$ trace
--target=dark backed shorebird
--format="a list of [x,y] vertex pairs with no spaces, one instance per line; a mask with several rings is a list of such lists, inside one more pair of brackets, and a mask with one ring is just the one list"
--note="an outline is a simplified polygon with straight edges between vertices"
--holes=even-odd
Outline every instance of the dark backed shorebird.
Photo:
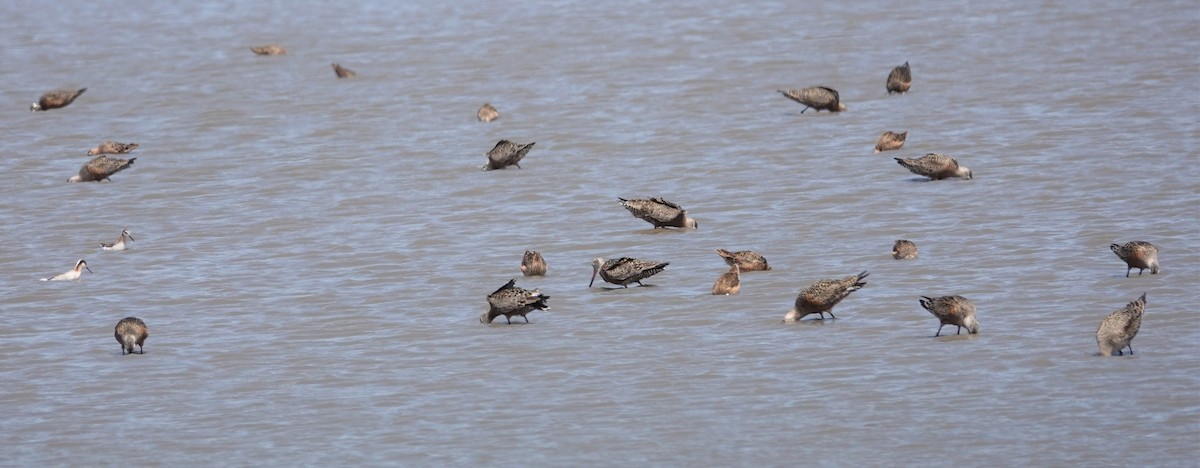
[[618,198],[620,204],[636,217],[652,224],[657,228],[675,227],[697,229],[699,224],[693,219],[687,216],[687,211],[678,205],[660,197],[647,199],[628,199]]
[[352,78],[357,76],[356,72],[352,70],[345,68],[336,63],[331,64],[337,78]]
[[592,279],[589,283],[589,289],[593,285],[597,274],[606,282],[622,286],[627,288],[629,283],[636,283],[641,286],[641,281],[662,271],[668,266],[669,262],[646,261],[627,257],[622,257],[609,260],[597,258],[592,261],[593,271]]
[[72,269],[66,272],[54,276],[40,279],[43,281],[53,281],[74,280],[80,278],[85,268],[88,272],[92,272],[84,259],[79,259]]
[[738,266],[741,272],[756,271],[765,271],[771,269],[766,260],[762,255],[752,251],[740,251],[732,252],[722,249],[716,249],[716,253],[730,266]]
[[712,295],[736,295],[740,290],[740,269],[735,263],[730,269],[719,277],[716,281],[711,291]]
[[520,144],[514,143],[508,140],[500,140],[486,155],[488,159],[488,163],[483,166],[483,170],[503,169],[509,166],[515,166],[520,169],[519,163],[532,148],[536,142],[532,142],[528,144]]
[[915,259],[918,255],[918,249],[914,242],[902,239],[900,239],[895,242],[892,252],[891,252],[894,259]]
[[135,344],[138,348],[139,354],[144,354],[143,345],[146,339],[149,335],[147,327],[143,320],[133,317],[128,317],[119,321],[115,327],[114,331],[114,335],[117,341],[122,347],[122,355],[131,354],[135,353],[133,349]]
[[919,158],[894,158],[899,164],[915,174],[927,177],[933,180],[938,180],[953,177],[958,177],[969,180],[973,178],[973,173],[969,168],[960,166],[958,162],[952,157],[936,153],[929,153]]
[[955,295],[934,298],[923,296],[919,301],[920,305],[940,320],[940,325],[935,337],[940,335],[941,328],[947,325],[953,325],[958,327],[956,335],[960,333],[962,328],[966,328],[970,334],[978,334],[979,325],[975,316],[975,307],[971,301],[961,296]]
[[812,108],[818,112],[822,110],[827,110],[831,112],[840,112],[846,110],[846,106],[840,102],[840,97],[837,91],[832,88],[821,86],[798,89],[777,90],[784,95],[784,96],[806,106],[800,113],[804,113],[807,109]]
[[1127,346],[1132,356],[1131,340],[1138,334],[1146,303],[1146,295],[1144,292],[1139,299],[1127,304],[1124,308],[1111,313],[1103,319],[1096,333],[1096,337],[1101,356],[1111,356],[1115,349],[1118,355],[1123,355],[1123,351]]
[[909,63],[906,61],[903,65],[893,68],[889,74],[887,80],[887,90],[889,95],[893,93],[905,93],[910,89],[912,80]]
[[480,316],[480,323],[491,324],[496,317],[505,316],[507,323],[511,324],[511,316],[517,315],[525,318],[526,323],[529,323],[526,314],[533,310],[550,310],[546,302],[549,298],[548,294],[543,296],[537,289],[531,290],[515,287],[515,278],[486,297],[489,304],[489,310]]
[[524,276],[544,276],[547,271],[547,265],[542,255],[537,251],[532,251],[526,250],[523,255],[522,261],[520,266],[520,270]]
[[88,88],[83,88],[74,91],[68,90],[57,90],[48,92],[42,95],[38,102],[31,104],[30,111],[43,111],[65,107],[70,104],[78,97],[85,92]]
[[795,301],[794,307],[785,315],[784,322],[791,322],[797,321],[810,314],[817,313],[824,319],[824,313],[829,313],[832,318],[836,318],[832,313],[832,308],[854,291],[860,289],[866,285],[865,278],[870,274],[865,271],[857,275],[841,279],[831,279],[819,280],[800,292]]
[[255,47],[251,47],[250,49],[254,54],[259,55],[286,55],[286,50],[282,46],[271,44],[273,45],[267,45]]
[[136,143],[122,143],[111,141],[105,141],[86,152],[88,156],[93,156],[103,154],[127,154],[140,146]]
[[884,131],[878,138],[874,147],[874,153],[879,153],[883,151],[896,150],[901,149],[904,144],[905,143],[908,131],[898,133],[890,131]]
[[499,117],[499,113],[497,109],[489,103],[486,103],[481,106],[477,112],[477,117],[479,121],[485,122],[489,122]]
[[136,240],[131,235],[130,231],[127,229],[123,229],[117,241],[113,243],[101,243],[102,249],[110,251],[119,251],[126,250],[126,240],[131,241]]
[[1153,245],[1147,242],[1141,241],[1132,241],[1121,245],[1114,243],[1110,245],[1110,249],[1128,265],[1126,277],[1129,277],[1132,268],[1139,268],[1139,276],[1143,273],[1145,269],[1150,269],[1151,274],[1159,274],[1158,249]]
[[73,176],[68,179],[68,183],[81,182],[111,180],[109,177],[114,174],[129,167],[138,158],[123,159],[111,158],[106,155],[100,155],[86,162],[80,169],[78,174]]

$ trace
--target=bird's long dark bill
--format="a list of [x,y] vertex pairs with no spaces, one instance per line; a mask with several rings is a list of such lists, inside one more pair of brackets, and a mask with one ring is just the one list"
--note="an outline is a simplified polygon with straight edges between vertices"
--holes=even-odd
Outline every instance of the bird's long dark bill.
[[590,282],[588,287],[591,288],[597,275],[598,271],[599,270],[594,270],[593,275]]

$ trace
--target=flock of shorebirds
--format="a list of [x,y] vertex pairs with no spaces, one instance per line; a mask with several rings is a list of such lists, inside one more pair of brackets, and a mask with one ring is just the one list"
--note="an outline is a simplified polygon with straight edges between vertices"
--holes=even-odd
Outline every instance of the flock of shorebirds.
[[[823,321],[826,313],[835,320],[832,309],[852,293],[866,286],[867,271],[842,278],[818,280],[801,291],[784,317],[784,322],[794,322],[814,313]],[[1105,317],[1095,335],[1102,355],[1133,353],[1131,342],[1138,332],[1146,302],[1146,294]],[[480,322],[490,324],[502,315],[510,325],[513,316],[520,316],[528,323],[527,314],[534,310],[549,310],[548,295],[517,287],[515,277],[486,297],[490,308],[479,317]],[[611,259],[597,258],[592,261],[593,273],[588,288],[593,287],[597,275],[605,282],[626,288],[664,271],[670,263],[619,256]],[[619,203],[634,216],[652,224],[654,228],[698,229],[698,222],[681,206],[661,198],[618,199]],[[131,166],[136,158],[122,159],[108,155],[127,154],[138,148],[138,144],[106,141],[87,151],[92,156],[68,182],[110,181],[112,175]],[[957,335],[965,328],[970,335],[980,332],[975,305],[962,295],[921,298],[917,302],[939,320],[938,337],[946,325],[955,325]],[[730,268],[713,283],[712,295],[731,295],[740,292],[742,273],[771,270],[764,256],[754,252],[717,249],[717,253]],[[916,174],[935,180],[950,178],[973,179],[973,172],[948,155],[930,153],[918,158],[894,158],[898,164]],[[805,106],[801,113],[811,109],[841,112],[847,110],[837,91],[824,85],[806,88],[778,90],[782,95]],[[1140,275],[1148,268],[1153,275],[1159,272],[1158,249],[1148,242],[1134,241],[1123,244],[1112,244],[1111,249],[1127,266],[1126,278],[1137,267]],[[486,155],[484,170],[496,170],[518,165],[536,143],[521,144],[501,139]],[[127,317],[115,325],[114,336],[125,354],[132,354],[136,345],[140,354],[148,333],[145,322],[135,317]],[[87,90],[86,89],[49,91],[30,107],[30,111],[44,111],[67,107]],[[907,93],[912,83],[910,65],[906,62],[890,71],[886,83],[887,93]],[[538,251],[525,251],[519,268],[524,276],[541,276],[547,273],[547,262]],[[880,135],[874,148],[875,153],[902,148],[909,132],[887,132]],[[896,260],[916,259],[918,254],[916,243],[900,238],[893,247],[892,254]],[[79,259],[71,270],[42,280],[47,281],[75,280],[91,270],[84,259]],[[102,250],[123,251],[133,238],[128,229],[123,229],[115,243],[101,243]],[[478,121],[489,122],[500,117],[499,111],[488,102],[477,111]],[[285,55],[287,50],[277,44],[250,48],[257,55]],[[338,78],[353,78],[356,73],[333,62],[332,67]]]

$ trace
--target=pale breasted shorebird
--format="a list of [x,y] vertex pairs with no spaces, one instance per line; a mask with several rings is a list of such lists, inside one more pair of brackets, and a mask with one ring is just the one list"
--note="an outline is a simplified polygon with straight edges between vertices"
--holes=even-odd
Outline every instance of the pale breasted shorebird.
[[743,251],[731,252],[724,249],[716,249],[716,253],[730,266],[738,266],[741,272],[758,271],[765,271],[771,269],[766,260],[762,255],[752,251]]
[[110,251],[119,251],[126,250],[126,240],[131,241],[135,240],[127,229],[123,229],[117,241],[113,243],[101,243],[102,249]]
[[509,166],[515,166],[520,169],[519,163],[532,148],[536,142],[532,142],[528,144],[517,144],[507,140],[500,140],[486,155],[488,159],[488,163],[483,166],[483,170],[503,169]]
[[909,63],[906,61],[903,65],[893,68],[889,74],[887,80],[887,90],[889,95],[893,93],[905,93],[910,89],[912,80]]
[[352,78],[357,76],[356,72],[352,70],[345,68],[341,66],[337,63],[332,63],[333,70],[338,78]]
[[537,251],[532,251],[526,250],[523,255],[522,261],[520,266],[520,270],[524,276],[544,276],[547,271],[547,265],[542,255]]
[[78,97],[85,92],[88,88],[82,88],[76,91],[66,90],[57,90],[48,92],[42,95],[38,102],[31,104],[30,111],[43,111],[65,107],[70,104]]
[[652,224],[657,228],[675,227],[697,229],[699,224],[693,219],[687,216],[687,211],[678,205],[661,198],[646,199],[628,199],[618,198],[620,204],[636,217]]
[[896,150],[901,149],[904,144],[905,143],[908,131],[898,133],[890,131],[884,131],[878,138],[874,147],[874,153],[879,153],[883,151]]
[[969,180],[973,178],[973,173],[969,168],[960,166],[958,162],[952,157],[935,153],[929,153],[919,158],[894,158],[899,164],[914,173],[934,180],[938,180],[953,177],[958,177]]
[[88,156],[93,156],[101,154],[127,154],[140,146],[136,143],[122,143],[111,141],[105,141],[86,152]]
[[71,270],[54,276],[40,279],[43,281],[53,281],[74,280],[80,278],[85,268],[88,272],[92,272],[84,259],[79,259]]
[[138,158],[122,159],[112,158],[106,155],[100,155],[83,164],[78,174],[73,176],[68,179],[68,183],[111,180],[109,177],[114,174],[129,167]]
[[1147,242],[1141,241],[1132,241],[1121,245],[1114,243],[1110,245],[1110,249],[1128,265],[1126,277],[1129,277],[1132,268],[1139,268],[1139,276],[1143,273],[1145,269],[1150,269],[1151,274],[1159,274],[1158,249],[1153,245]]
[[975,316],[975,306],[971,301],[961,296],[955,295],[934,298],[922,296],[919,302],[922,307],[939,319],[940,325],[935,337],[940,335],[941,328],[947,325],[953,325],[957,327],[956,335],[960,333],[962,328],[966,328],[970,334],[978,334],[979,326]]
[[840,97],[837,91],[832,88],[821,86],[798,89],[793,89],[777,90],[784,95],[784,96],[806,106],[800,113],[804,113],[807,109],[812,108],[818,112],[822,110],[827,110],[831,112],[840,112],[846,110],[846,106],[840,102]]
[[598,273],[605,282],[622,286],[627,288],[629,283],[636,283],[641,286],[641,281],[662,271],[668,266],[669,262],[648,261],[625,257],[608,260],[597,258],[592,261],[593,271],[592,280],[588,283],[591,288]]
[[149,335],[147,327],[143,320],[133,317],[128,317],[119,321],[115,327],[114,331],[114,335],[117,341],[122,347],[122,355],[130,354],[134,353],[134,344],[138,347],[138,354],[144,354],[143,345],[146,339]]
[[1138,333],[1146,304],[1146,296],[1144,292],[1138,299],[1127,304],[1124,308],[1111,313],[1103,319],[1096,333],[1096,337],[1099,348],[1100,354],[1104,356],[1111,356],[1115,349],[1118,355],[1123,355],[1123,351],[1127,346],[1132,356],[1131,341]]
[[831,279],[819,280],[800,292],[793,307],[784,317],[784,322],[795,322],[812,313],[818,313],[823,320],[825,312],[833,318],[837,318],[832,314],[832,308],[844,299],[851,293],[865,286],[864,278],[868,276],[869,272],[865,271],[857,275],[841,279]]
[[550,296],[541,294],[537,289],[527,290],[515,286],[515,278],[514,278],[487,297],[489,305],[489,310],[480,316],[480,323],[490,324],[496,317],[505,316],[507,322],[511,325],[511,316],[516,315],[523,317],[529,323],[526,314],[533,310],[550,310],[546,302]]
[[892,252],[891,252],[894,259],[915,259],[918,255],[918,249],[915,243],[908,240],[900,239],[895,242]]
[[736,295],[740,290],[740,270],[737,264],[733,264],[728,271],[721,275],[716,281],[711,291],[712,295]]
[[486,103],[481,106],[477,112],[477,117],[479,121],[485,122],[489,122],[499,117],[499,112],[494,106],[489,103]]
[[254,54],[259,55],[286,55],[286,50],[282,46],[278,45],[270,44],[272,45],[267,45],[255,47],[251,47],[250,49]]

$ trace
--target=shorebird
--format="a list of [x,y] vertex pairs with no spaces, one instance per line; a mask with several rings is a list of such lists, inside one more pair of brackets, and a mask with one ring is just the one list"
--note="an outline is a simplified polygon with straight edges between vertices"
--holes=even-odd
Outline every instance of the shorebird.
[[874,153],[879,153],[883,151],[896,150],[901,149],[905,142],[908,131],[897,133],[890,131],[885,131],[877,139],[874,149]]
[[866,285],[864,278],[870,274],[865,271],[857,275],[841,279],[831,279],[819,280],[800,292],[795,301],[794,307],[785,315],[784,322],[792,322],[800,320],[805,316],[817,312],[824,320],[824,313],[829,313],[832,318],[836,318],[832,313],[832,308],[854,291],[860,289]]
[[648,261],[625,257],[607,260],[600,258],[593,259],[592,265],[594,270],[589,286],[591,288],[598,273],[605,282],[622,286],[627,288],[630,283],[636,283],[641,286],[641,281],[662,271],[668,266],[669,262]]
[[140,146],[136,143],[122,143],[111,141],[105,141],[86,152],[88,156],[93,156],[101,154],[127,154]]
[[133,241],[135,240],[127,229],[123,229],[117,241],[113,243],[101,243],[102,249],[110,251],[117,251],[126,250],[126,240]]
[[618,198],[620,204],[636,217],[653,224],[655,228],[677,227],[698,229],[698,224],[694,219],[687,216],[687,211],[678,205],[662,198],[640,199],[628,199]]
[[816,109],[817,113],[821,110],[827,110],[831,112],[840,112],[846,110],[846,106],[840,102],[840,97],[837,91],[831,88],[822,86],[812,87],[797,90],[795,89],[777,90],[786,97],[806,106],[800,113],[803,113],[810,108]]
[[539,252],[526,250],[523,255],[520,269],[524,276],[544,276],[547,271],[547,265],[543,257]]
[[919,301],[920,305],[940,320],[940,325],[935,337],[940,335],[941,328],[947,325],[953,325],[958,327],[956,335],[960,333],[962,328],[966,328],[970,334],[978,334],[979,325],[975,317],[975,307],[971,301],[961,296],[955,295],[934,298],[923,296]]
[[57,90],[48,92],[42,95],[38,102],[31,104],[30,111],[43,111],[65,107],[70,104],[78,97],[85,92],[88,88],[82,88],[76,91],[64,90]]
[[337,63],[332,63],[332,67],[338,79],[339,78],[351,78],[357,76],[356,72],[341,66]]
[[543,295],[536,289],[531,291],[516,287],[514,278],[494,292],[488,295],[489,310],[480,316],[480,323],[490,324],[496,318],[503,315],[508,323],[511,324],[511,316],[518,315],[525,318],[526,323],[529,323],[526,314],[533,310],[550,310],[546,302],[550,296]]
[[910,89],[912,79],[909,64],[907,60],[903,65],[893,68],[888,76],[886,85],[889,95],[893,93],[905,93]]
[[132,165],[137,158],[123,159],[110,158],[106,155],[100,155],[90,160],[81,167],[78,174],[73,176],[68,179],[68,183],[81,182],[110,180],[110,176]]
[[286,50],[282,46],[271,44],[273,45],[267,45],[255,47],[251,47],[250,49],[254,54],[259,55],[286,55]]
[[733,264],[728,271],[721,275],[716,281],[711,291],[712,295],[736,295],[740,290],[740,270],[738,264]]
[[918,255],[918,249],[914,242],[902,239],[900,239],[895,242],[892,252],[891,252],[894,259],[915,259]]
[[485,122],[489,122],[499,117],[499,113],[496,108],[489,103],[484,103],[477,112],[477,116],[479,121]]
[[89,272],[93,272],[87,267],[85,259],[80,259],[71,270],[54,276],[40,279],[43,281],[53,281],[74,280],[80,278],[84,269],[85,269]]
[[1158,249],[1153,245],[1147,242],[1141,241],[1132,241],[1122,245],[1114,243],[1110,245],[1110,249],[1128,265],[1126,277],[1128,277],[1132,268],[1139,268],[1139,276],[1143,273],[1145,269],[1150,269],[1151,274],[1158,274],[1159,270]]
[[532,142],[528,144],[517,144],[507,140],[500,140],[486,155],[488,159],[488,163],[483,166],[483,170],[503,169],[510,165],[515,166],[520,169],[519,162],[530,150],[536,142]]
[[117,341],[122,346],[122,355],[130,354],[134,353],[133,346],[137,345],[139,354],[144,354],[143,345],[146,339],[149,335],[147,327],[143,320],[133,317],[128,317],[119,321],[114,330],[114,335]]
[[974,178],[970,168],[960,166],[956,160],[952,157],[936,153],[929,153],[919,158],[894,158],[899,164],[914,173],[934,180],[938,180],[953,177],[958,177],[969,180]]
[[765,271],[771,269],[766,260],[762,255],[752,251],[742,251],[732,252],[722,249],[716,249],[716,253],[729,265],[739,267],[740,271]]
[[1123,355],[1123,351],[1127,346],[1132,356],[1131,340],[1138,334],[1146,303],[1146,295],[1144,292],[1138,299],[1128,304],[1124,308],[1111,313],[1103,319],[1096,333],[1096,337],[1101,355],[1110,357],[1115,349],[1118,355]]

